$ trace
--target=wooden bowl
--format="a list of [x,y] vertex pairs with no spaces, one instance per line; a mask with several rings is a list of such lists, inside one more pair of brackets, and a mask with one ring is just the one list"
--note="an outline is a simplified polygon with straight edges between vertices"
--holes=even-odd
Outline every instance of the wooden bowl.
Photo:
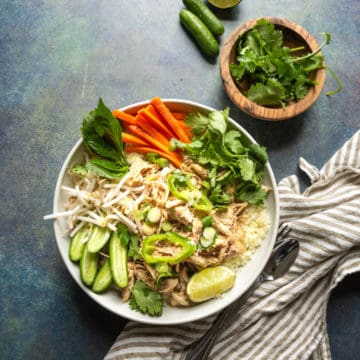
[[[244,112],[256,118],[264,120],[275,121],[283,120],[291,118],[302,113],[312,106],[319,96],[323,88],[325,80],[325,69],[320,69],[312,73],[310,77],[317,81],[317,85],[310,87],[305,97],[301,100],[288,103],[284,110],[282,107],[271,107],[261,106],[249,100],[242,92],[243,91],[235,81],[230,72],[230,64],[236,62],[236,58],[237,44],[239,36],[253,27],[259,19],[254,19],[237,28],[232,32],[223,45],[220,56],[220,72],[226,92],[234,104]],[[266,19],[275,25],[275,27],[283,32],[284,45],[292,48],[301,46],[305,47],[303,53],[311,52],[317,49],[318,45],[316,41],[303,27],[288,20],[272,17],[267,17]]]

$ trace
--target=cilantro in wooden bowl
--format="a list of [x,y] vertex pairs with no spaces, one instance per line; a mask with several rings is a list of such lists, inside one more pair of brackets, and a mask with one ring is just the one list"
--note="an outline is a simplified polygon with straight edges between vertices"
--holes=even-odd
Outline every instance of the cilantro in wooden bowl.
[[275,121],[288,119],[300,114],[312,106],[319,96],[324,86],[326,66],[320,49],[331,41],[329,33],[324,33],[324,42],[319,46],[315,39],[302,27],[286,19],[272,18],[253,19],[236,29],[226,41],[221,52],[220,71],[224,84],[226,92],[235,105],[247,113],[259,119]]

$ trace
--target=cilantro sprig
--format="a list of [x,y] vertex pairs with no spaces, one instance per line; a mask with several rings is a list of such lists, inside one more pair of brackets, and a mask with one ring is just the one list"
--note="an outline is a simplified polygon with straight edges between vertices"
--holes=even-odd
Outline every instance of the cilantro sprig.
[[250,84],[248,89],[243,93],[252,101],[263,106],[285,107],[289,102],[301,100],[307,93],[310,87],[316,85],[316,81],[310,78],[311,72],[325,67],[335,79],[338,85],[338,89],[327,93],[326,95],[333,95],[341,91],[342,85],[339,79],[329,67],[324,65],[324,58],[319,53],[322,47],[329,44],[331,38],[329,33],[322,33],[325,38],[324,42],[313,52],[298,57],[292,56],[295,51],[303,50],[302,47],[292,49],[283,45],[283,34],[281,30],[276,29],[274,25],[266,19],[260,19],[253,28],[239,37],[238,41],[236,62],[230,65],[230,71],[233,77],[239,84],[244,82]]
[[132,309],[151,316],[161,316],[163,308],[163,302],[162,298],[160,294],[152,290],[142,281],[138,280],[137,279],[131,291],[131,296],[129,302],[131,309]]
[[263,174],[264,168],[268,158],[266,148],[257,144],[250,144],[240,131],[233,129],[229,126],[229,108],[222,111],[215,110],[207,115],[200,113],[189,114],[186,119],[186,123],[191,129],[193,136],[191,143],[187,144],[178,143],[173,143],[172,146],[182,148],[186,154],[194,159],[208,169],[209,175],[209,180],[202,185],[207,191],[207,195],[209,199],[216,208],[225,208],[235,199],[239,201],[245,201],[254,204],[262,204],[266,197],[266,193],[262,187]]

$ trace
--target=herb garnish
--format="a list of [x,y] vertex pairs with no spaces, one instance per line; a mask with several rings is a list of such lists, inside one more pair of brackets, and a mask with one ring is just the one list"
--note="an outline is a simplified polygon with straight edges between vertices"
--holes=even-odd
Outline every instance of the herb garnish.
[[207,196],[212,203],[217,208],[225,208],[232,202],[234,197],[239,201],[244,201],[254,204],[262,204],[266,197],[266,193],[262,187],[262,183],[264,167],[268,159],[266,149],[258,144],[249,144],[240,131],[229,128],[229,108],[222,111],[215,110],[207,115],[200,113],[189,114],[185,120],[194,135],[190,144],[184,144],[177,142],[171,145],[184,149],[185,153],[207,168],[209,172],[209,177],[208,182],[202,186],[207,190]]
[[142,281],[137,280],[131,290],[131,296],[129,302],[131,309],[136,310],[142,313],[147,314],[151,316],[159,316],[162,314],[163,306],[163,302],[162,298],[160,294],[152,290]]
[[323,63],[324,59],[319,53],[320,49],[325,45],[329,44],[331,38],[329,33],[322,33],[326,39],[314,52],[298,57],[291,56],[296,51],[303,50],[303,47],[291,49],[283,45],[283,34],[281,30],[277,30],[274,25],[266,19],[260,19],[253,28],[239,37],[237,51],[236,63],[230,64],[230,71],[234,79],[239,83],[245,81],[251,84],[249,88],[243,93],[252,101],[263,106],[280,106],[284,108],[288,102],[301,100],[307,94],[309,87],[317,84],[317,82],[309,77],[311,72],[322,68],[326,68],[336,80],[338,85],[338,89],[325,95],[332,95],[338,93],[342,88],[341,82],[330,68]]
[[123,147],[122,139],[121,135],[122,131],[118,120],[112,114],[109,108],[105,105],[100,97],[97,108],[91,111],[84,116],[81,130],[84,144],[88,151],[94,156],[84,165],[77,165],[73,167],[72,172],[82,176],[88,172],[91,172],[100,176],[112,179],[117,179],[123,177],[128,171],[128,162]]

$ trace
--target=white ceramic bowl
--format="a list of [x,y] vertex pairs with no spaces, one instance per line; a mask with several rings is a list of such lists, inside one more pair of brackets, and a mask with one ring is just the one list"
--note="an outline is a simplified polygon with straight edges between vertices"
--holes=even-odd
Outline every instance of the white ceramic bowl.
[[[65,219],[61,218],[54,221],[54,226],[56,241],[61,255],[65,264],[71,275],[85,293],[102,306],[112,312],[122,317],[144,323],[164,325],[177,324],[194,321],[208,316],[221,310],[241,296],[251,285],[262,271],[272,251],[276,237],[279,215],[279,206],[278,195],[275,178],[269,163],[265,167],[264,183],[272,188],[266,201],[271,217],[271,225],[270,230],[262,245],[256,252],[250,262],[238,270],[235,284],[233,288],[221,297],[187,308],[176,308],[165,306],[161,317],[151,317],[132,310],[127,303],[122,303],[119,294],[115,291],[109,291],[103,294],[97,294],[93,292],[82,283],[79,271],[79,266],[71,261],[68,256],[69,238],[65,233],[66,226]],[[61,189],[61,185],[72,185],[67,173],[69,168],[75,163],[81,161],[84,150],[82,140],[79,140],[67,157],[60,172],[55,189],[53,209],[54,213],[63,211],[67,196]],[[209,107],[190,101],[174,99],[162,99],[172,111],[195,112],[202,112],[206,113],[215,110]],[[134,113],[149,102],[145,101],[121,108],[130,113]],[[246,131],[230,118],[232,125],[243,133],[251,142],[256,142]]]

